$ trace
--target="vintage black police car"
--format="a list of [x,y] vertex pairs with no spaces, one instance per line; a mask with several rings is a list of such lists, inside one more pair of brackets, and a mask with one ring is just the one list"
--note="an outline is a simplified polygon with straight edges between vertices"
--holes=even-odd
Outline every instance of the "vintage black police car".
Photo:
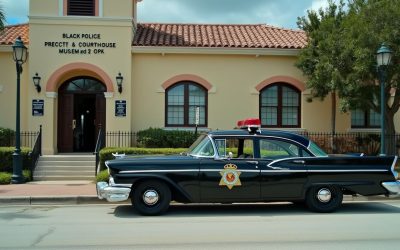
[[329,156],[313,142],[297,134],[281,131],[264,130],[259,128],[260,123],[258,119],[249,119],[237,123],[242,129],[227,131],[214,131],[200,136],[189,149],[188,152],[175,156],[166,156],[148,157],[128,156],[105,162],[110,174],[109,182],[97,182],[97,192],[100,199],[106,199],[111,202],[123,201],[131,198],[133,207],[143,215],[154,215],[166,212],[172,200],[184,203],[225,203],[282,201],[305,202],[311,210],[319,212],[332,212],[341,205],[344,194],[379,195],[396,196],[400,194],[400,181],[396,181],[398,174],[394,169],[398,156],[376,157],[350,156]]

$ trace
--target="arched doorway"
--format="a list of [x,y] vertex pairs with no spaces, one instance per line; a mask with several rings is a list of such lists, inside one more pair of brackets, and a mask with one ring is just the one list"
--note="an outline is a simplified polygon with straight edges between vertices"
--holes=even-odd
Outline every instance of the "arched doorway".
[[58,141],[57,139],[58,152],[94,152],[99,127],[100,123],[104,131],[105,127],[106,110],[104,93],[106,89],[105,85],[95,78],[82,76],[69,79],[60,86],[58,93],[59,98],[58,103]]

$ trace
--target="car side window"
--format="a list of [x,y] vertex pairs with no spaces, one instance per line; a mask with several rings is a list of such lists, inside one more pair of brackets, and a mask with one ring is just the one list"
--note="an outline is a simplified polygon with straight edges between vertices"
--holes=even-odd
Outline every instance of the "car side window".
[[273,158],[273,159],[277,158],[294,157],[298,157],[309,156],[309,154],[300,147],[297,145],[286,141],[273,139],[260,139],[260,157],[263,158]]
[[216,139],[215,142],[219,156],[225,158],[235,158],[237,159],[254,158],[254,154],[253,139],[237,138],[225,138],[223,139]]

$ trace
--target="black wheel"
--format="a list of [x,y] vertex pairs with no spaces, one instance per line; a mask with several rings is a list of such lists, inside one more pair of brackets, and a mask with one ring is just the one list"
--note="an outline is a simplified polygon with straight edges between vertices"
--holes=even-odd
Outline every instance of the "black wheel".
[[341,204],[343,199],[343,195],[342,191],[339,187],[335,186],[316,186],[310,188],[307,194],[306,201],[307,206],[312,210],[316,212],[332,212],[339,208]]
[[170,204],[171,198],[171,193],[169,187],[163,182],[154,180],[152,181],[146,181],[141,183],[134,187],[134,191],[131,199],[133,207],[140,213],[144,215],[158,215],[166,212]]

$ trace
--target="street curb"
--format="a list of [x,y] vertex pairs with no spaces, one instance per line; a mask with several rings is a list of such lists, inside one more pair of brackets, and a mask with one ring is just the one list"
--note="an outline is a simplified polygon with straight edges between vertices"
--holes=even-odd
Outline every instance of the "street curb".
[[[0,205],[73,205],[96,204],[119,204],[128,203],[129,201],[110,203],[105,200],[101,200],[95,195],[79,195],[77,196],[6,196],[0,197]],[[343,197],[343,201],[387,201],[400,200],[400,197],[390,198],[383,196],[354,196],[346,195]]]
[[98,199],[98,197],[94,195],[82,195],[80,196],[20,196],[0,197],[0,205],[52,205],[56,204],[63,205],[69,205],[90,204],[104,204],[108,203],[107,201]]

